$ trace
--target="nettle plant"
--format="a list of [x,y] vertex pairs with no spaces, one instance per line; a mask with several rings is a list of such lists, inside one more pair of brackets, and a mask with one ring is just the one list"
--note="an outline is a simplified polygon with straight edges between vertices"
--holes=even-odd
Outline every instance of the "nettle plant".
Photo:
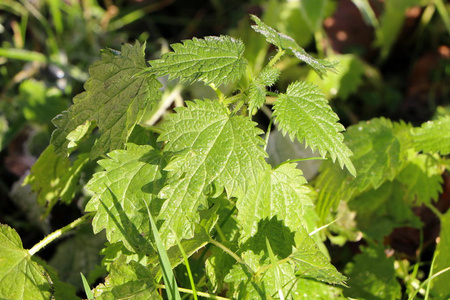
[[[220,299],[321,298],[326,299],[357,295],[358,288],[396,297],[401,294],[392,261],[382,257],[384,249],[378,242],[398,224],[420,226],[412,213],[399,212],[399,217],[379,224],[380,208],[393,211],[436,200],[442,184],[443,158],[436,153],[449,154],[450,146],[450,116],[444,116],[419,128],[383,119],[377,119],[352,126],[343,134],[344,129],[322,93],[312,84],[300,81],[291,83],[283,94],[268,91],[281,75],[276,63],[285,55],[294,56],[309,65],[321,76],[334,70],[336,63],[311,57],[291,38],[269,27],[253,15],[255,30],[279,50],[258,74],[254,74],[245,61],[243,42],[228,36],[197,38],[172,45],[173,50],[147,65],[144,56],[145,45],[123,45],[121,51],[103,50],[101,60],[91,65],[84,92],[75,97],[73,105],[53,120],[56,127],[50,144],[33,167],[26,181],[38,194],[38,202],[46,206],[47,215],[58,201],[70,203],[83,184],[92,194],[85,207],[86,214],[65,227],[49,235],[29,250],[24,249],[16,231],[5,224],[0,226],[0,298],[23,299],[75,298],[74,289],[59,280],[57,272],[34,254],[66,232],[91,220],[93,232],[98,233],[104,230],[108,241],[101,252],[107,273],[105,281],[91,290],[86,288],[88,298],[105,299],[180,299],[180,292],[197,297]],[[364,251],[345,271],[350,275],[351,289],[346,286],[347,278],[332,265],[323,240],[330,224],[341,200],[358,213],[358,226],[340,235],[345,240],[352,240],[353,234],[362,232],[375,246]],[[273,167],[265,161],[272,120],[286,134],[319,152],[322,159],[331,158],[322,165],[319,177],[309,186],[295,160]],[[155,124],[141,124],[143,119],[150,119],[161,106],[161,82],[156,78],[167,75],[182,82],[203,82],[214,90],[216,98],[187,101],[185,106],[166,113],[163,120]],[[267,95],[275,98],[272,117],[265,136],[251,117],[265,105]],[[377,254],[386,268],[369,270],[362,278],[358,274],[365,271],[364,264],[375,262]],[[86,179],[82,175],[85,167],[95,160],[102,168]],[[445,249],[433,264],[438,271],[445,267]],[[229,96],[218,88],[225,85],[235,87]],[[333,238],[345,228],[335,222]],[[382,281],[371,287],[366,278]],[[368,221],[378,222],[376,231]]]

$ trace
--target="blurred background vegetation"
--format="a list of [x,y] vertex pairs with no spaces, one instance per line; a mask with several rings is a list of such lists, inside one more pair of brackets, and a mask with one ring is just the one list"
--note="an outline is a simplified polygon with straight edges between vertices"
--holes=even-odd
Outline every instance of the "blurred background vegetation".
[[[31,166],[48,144],[53,127],[51,121],[58,113],[68,108],[74,96],[82,91],[87,78],[89,65],[99,58],[101,48],[119,49],[121,43],[147,42],[147,60],[152,59],[169,50],[169,44],[185,39],[210,35],[228,34],[242,39],[246,46],[245,54],[252,70],[260,70],[275,51],[264,39],[250,28],[249,14],[259,15],[265,23],[295,38],[297,43],[315,56],[340,61],[337,73],[321,78],[298,60],[286,58],[277,65],[283,72],[274,90],[284,91],[289,83],[295,80],[308,80],[318,85],[329,100],[345,127],[374,117],[382,116],[419,125],[439,114],[448,114],[450,102],[450,32],[449,1],[438,0],[223,0],[0,0],[0,7],[0,173],[0,223],[7,223],[18,230],[24,242],[24,248],[30,247],[48,233],[67,224],[81,214],[83,199],[90,196],[79,190],[75,201],[65,204],[57,204],[49,215],[45,215],[45,201],[37,201],[27,186],[21,185]],[[105,241],[100,237],[93,238],[89,230],[79,230],[75,239],[62,241],[46,249],[41,255],[60,271],[62,279],[81,287],[78,272],[88,273],[91,283],[103,274],[98,253]],[[301,154],[303,150],[280,135],[275,135],[276,144],[269,147],[276,159],[281,160]],[[201,84],[179,89],[179,99],[193,99],[206,93]],[[313,178],[318,166],[311,164],[304,171],[308,179]],[[95,169],[95,162],[92,166],[79,180],[85,183]],[[168,91],[176,89],[176,84],[168,84]],[[262,124],[265,116],[261,114],[256,116]]]

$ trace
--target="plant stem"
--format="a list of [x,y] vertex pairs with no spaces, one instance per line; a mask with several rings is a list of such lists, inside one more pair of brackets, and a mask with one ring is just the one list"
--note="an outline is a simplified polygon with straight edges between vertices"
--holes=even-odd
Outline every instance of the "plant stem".
[[268,145],[269,139],[270,134],[273,121],[273,116],[271,116],[270,119],[268,127],[266,133],[264,149],[265,152],[266,150]]
[[49,244],[56,239],[60,237],[67,232],[76,227],[83,224],[93,216],[95,214],[92,212],[86,214],[79,218],[75,220],[71,223],[65,226],[64,227],[53,232],[36,244],[28,251],[30,255],[33,255]]
[[213,239],[210,239],[209,242],[214,245],[221,249],[232,257],[239,263],[247,267],[247,268],[252,275],[255,274],[255,273],[250,266],[245,263],[239,256],[227,247],[219,242]]
[[285,50],[279,49],[275,56],[270,60],[267,66],[270,67],[274,66],[277,61],[285,54]]
[[[210,294],[203,292],[201,292],[197,291],[197,295],[199,295],[199,296],[211,299],[225,300],[229,300],[231,299],[227,298]],[[193,294],[193,291],[191,290],[179,287],[178,288],[179,291],[184,293]],[[156,283],[155,287],[158,288],[166,289],[165,285],[157,284]]]

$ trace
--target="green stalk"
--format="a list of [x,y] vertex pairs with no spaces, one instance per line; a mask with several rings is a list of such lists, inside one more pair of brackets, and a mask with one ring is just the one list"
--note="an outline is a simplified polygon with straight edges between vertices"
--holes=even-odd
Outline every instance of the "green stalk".
[[31,256],[33,255],[49,244],[56,239],[60,237],[67,232],[83,224],[89,220],[94,214],[93,212],[86,214],[60,229],[55,231],[46,237],[35,245],[28,251]]
[[[196,292],[199,296],[210,299],[225,300],[229,300],[231,299],[227,298],[210,294],[203,292],[196,291],[198,292]],[[193,291],[191,290],[179,287],[178,290],[183,293],[192,294],[193,294]],[[158,288],[166,289],[165,285],[157,284],[156,283],[155,287]]]
[[214,245],[216,246],[228,254],[232,257],[239,263],[243,265],[248,269],[251,274],[255,274],[255,273],[250,266],[243,261],[239,256],[227,247],[219,242],[213,239],[210,239],[209,242]]

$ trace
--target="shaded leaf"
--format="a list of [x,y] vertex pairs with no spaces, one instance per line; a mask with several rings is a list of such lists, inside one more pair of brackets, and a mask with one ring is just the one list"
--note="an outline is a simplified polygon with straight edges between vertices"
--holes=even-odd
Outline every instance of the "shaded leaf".
[[306,82],[294,82],[288,86],[286,94],[280,94],[274,106],[274,116],[276,116],[276,120],[285,135],[287,131],[292,140],[295,136],[300,141],[305,140],[305,144],[313,149],[317,148],[323,158],[329,152],[334,163],[337,158],[341,167],[345,165],[350,173],[356,177],[356,171],[350,158],[354,154],[343,141],[345,137],[340,133],[346,129],[338,122],[339,118],[332,110],[324,96],[319,92],[315,86]]
[[208,84],[212,83],[219,85],[234,82],[240,79],[244,72],[247,62],[243,56],[245,45],[240,41],[228,36],[209,36],[202,39],[194,38],[191,40],[186,40],[182,43],[172,44],[173,52],[166,53],[162,55],[161,59],[151,61],[152,71],[160,76],[169,75],[169,80],[179,77],[181,81],[202,81]]
[[127,249],[134,252],[153,252],[148,240],[149,222],[146,209],[142,199],[151,199],[150,206],[157,204],[156,195],[162,186],[163,177],[161,170],[165,164],[161,154],[150,146],[139,146],[132,144],[127,144],[127,150],[116,150],[108,154],[108,158],[98,162],[106,171],[96,173],[85,187],[95,193],[86,206],[86,211],[95,211],[96,213],[92,222],[94,232],[97,233],[105,228],[107,238],[111,243],[122,241]]
[[394,266],[394,257],[386,257],[383,245],[372,245],[369,247],[361,247],[362,253],[355,256],[354,261],[347,264],[345,273],[350,277],[348,283],[351,289],[344,289],[344,296],[360,299],[372,300],[391,299],[400,299],[401,295],[401,287],[396,278]]
[[153,105],[160,95],[160,83],[152,76],[145,74],[137,75],[147,67],[144,57],[145,46],[137,43],[133,46],[128,44],[122,45],[121,52],[113,50],[103,50],[102,59],[92,64],[89,70],[90,76],[84,87],[86,91],[74,97],[74,103],[71,107],[53,120],[57,129],[53,132],[51,143],[54,147],[57,154],[67,154],[69,145],[68,135],[79,127],[89,121],[95,122],[99,128],[100,136],[91,152],[91,158],[93,159],[112,150],[123,148],[134,127],[141,119],[147,108]]
[[383,118],[379,118],[357,124],[349,127],[344,135],[347,143],[354,155],[352,160],[358,173],[356,178],[351,177],[345,172],[328,162],[324,162],[321,167],[321,173],[318,177],[315,185],[319,192],[317,204],[317,209],[319,216],[323,219],[327,215],[330,208],[336,208],[340,200],[348,201],[353,196],[357,195],[370,188],[378,188],[387,180],[392,181],[402,169],[407,158],[407,150],[410,146],[409,125],[401,123],[395,123]]
[[238,210],[238,214],[237,218],[241,227],[241,235],[240,239],[241,243],[245,242],[247,239],[256,234],[258,227],[258,222],[263,219],[275,217],[279,220],[282,220],[287,227],[294,231],[301,227],[301,220],[305,210],[304,206],[312,206],[311,198],[308,196],[309,190],[305,185],[306,181],[302,175],[301,171],[297,169],[295,164],[285,164],[273,170],[269,169],[262,173],[256,184],[250,187],[244,197],[236,202],[236,206]]
[[295,239],[296,243],[296,248],[290,256],[289,255],[290,262],[294,264],[296,276],[303,278],[309,278],[328,283],[345,285],[346,277],[339,273],[326,256],[321,252],[316,244],[303,227],[302,227],[297,231]]
[[357,228],[373,239],[380,240],[391,233],[394,228],[407,226],[419,228],[422,225],[420,220],[413,212],[411,208],[404,199],[404,192],[401,185],[395,182],[386,182],[376,190],[370,190],[352,199],[348,204],[350,209],[356,212]]

